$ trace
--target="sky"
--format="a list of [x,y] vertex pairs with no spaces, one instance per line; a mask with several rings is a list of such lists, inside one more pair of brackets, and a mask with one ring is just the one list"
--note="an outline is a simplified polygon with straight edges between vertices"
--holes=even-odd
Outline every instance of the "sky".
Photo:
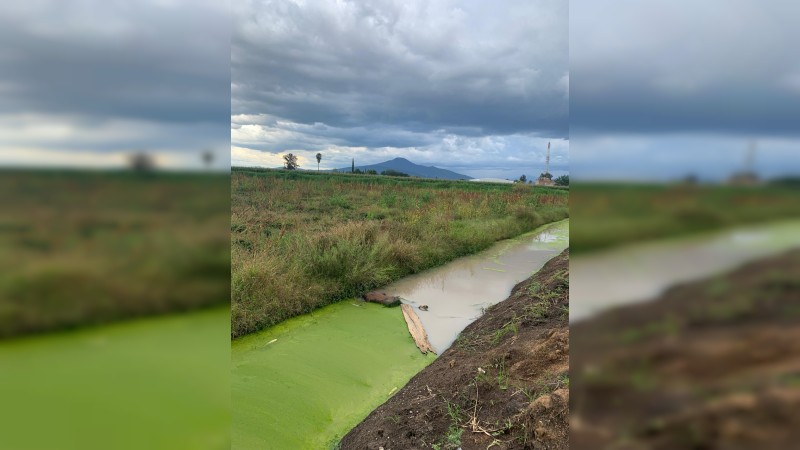
[[215,154],[215,166],[229,168],[230,7],[228,3],[209,0],[70,1],[48,0],[27,0],[23,2],[0,2],[0,68],[0,166],[54,166],[109,167],[125,165],[129,154],[136,151],[145,151],[155,155],[162,166],[176,168],[201,167],[201,151],[210,150]]
[[552,142],[550,172],[557,176],[569,171],[569,97],[568,0],[511,0],[506,2],[401,0],[314,2],[301,0],[233,1],[233,29],[231,43],[231,161],[234,166],[280,167],[282,154],[290,152],[298,156],[301,167],[316,168],[315,153],[322,153],[322,169],[349,167],[352,158],[361,166],[402,156],[418,164],[433,165],[476,177],[518,178],[522,174],[537,176],[543,171],[547,142]]
[[795,43],[800,42],[800,30],[795,23],[800,14],[800,2],[793,0],[710,0],[699,2],[684,0],[570,0],[570,67],[573,78],[570,103],[571,162],[572,174],[579,179],[674,179],[692,173],[705,180],[718,181],[745,167],[745,153],[752,142],[756,146],[754,168],[764,177],[800,174],[800,64]]

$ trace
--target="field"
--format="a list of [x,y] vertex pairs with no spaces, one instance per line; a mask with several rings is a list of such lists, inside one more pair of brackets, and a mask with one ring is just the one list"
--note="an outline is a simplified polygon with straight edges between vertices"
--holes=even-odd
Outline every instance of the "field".
[[733,226],[800,217],[800,205],[797,188],[789,186],[763,186],[751,187],[600,183],[576,183],[570,188],[570,207],[573,218],[571,230],[571,246],[574,254],[627,243],[713,230]]
[[568,191],[561,189],[378,176],[243,169],[234,168],[231,179],[232,337],[242,336],[341,299],[356,296],[402,277],[486,248],[496,241],[521,234],[543,224],[568,217]]
[[139,316],[175,312],[228,303],[230,263],[228,227],[229,179],[227,175],[154,173],[146,175],[122,172],[4,170],[0,179],[0,337],[6,337],[96,324]]

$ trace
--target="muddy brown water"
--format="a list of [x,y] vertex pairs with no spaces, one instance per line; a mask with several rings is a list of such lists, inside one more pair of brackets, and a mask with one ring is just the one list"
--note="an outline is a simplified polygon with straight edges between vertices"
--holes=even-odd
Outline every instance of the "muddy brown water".
[[[544,226],[530,233],[497,244],[484,252],[462,258],[437,268],[405,278],[386,287],[382,291],[402,297],[404,303],[414,306],[428,335],[430,342],[438,355],[445,351],[465,327],[481,315],[483,309],[506,298],[514,285],[527,278],[568,246],[569,219]],[[428,311],[418,309],[422,305],[428,305]]]
[[572,256],[570,263],[570,322],[578,321],[615,306],[654,299],[673,285],[716,275],[733,269],[747,262],[777,254],[795,248],[800,248],[800,219],[745,227],[688,237],[684,237],[631,245],[587,255]]

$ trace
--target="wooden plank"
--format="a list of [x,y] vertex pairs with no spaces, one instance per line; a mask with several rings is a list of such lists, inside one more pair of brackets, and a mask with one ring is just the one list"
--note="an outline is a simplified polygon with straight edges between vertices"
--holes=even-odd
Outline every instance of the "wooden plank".
[[406,304],[401,304],[401,309],[409,331],[416,345],[423,354],[425,354],[429,351],[435,354],[435,352],[430,344],[426,333],[424,327],[423,327],[419,318],[410,305]]

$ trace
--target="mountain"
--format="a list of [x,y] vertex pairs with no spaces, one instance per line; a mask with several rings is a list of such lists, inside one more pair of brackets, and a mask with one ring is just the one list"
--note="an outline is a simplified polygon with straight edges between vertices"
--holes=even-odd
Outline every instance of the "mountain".
[[[424,166],[416,164],[404,158],[399,157],[388,161],[370,165],[356,165],[356,168],[363,171],[374,170],[379,174],[383,171],[388,170],[393,170],[405,173],[414,176],[427,178],[457,180],[462,179],[467,180],[473,178],[462,174],[432,166]],[[350,172],[352,167],[345,167],[347,168],[335,169],[339,172]]]

